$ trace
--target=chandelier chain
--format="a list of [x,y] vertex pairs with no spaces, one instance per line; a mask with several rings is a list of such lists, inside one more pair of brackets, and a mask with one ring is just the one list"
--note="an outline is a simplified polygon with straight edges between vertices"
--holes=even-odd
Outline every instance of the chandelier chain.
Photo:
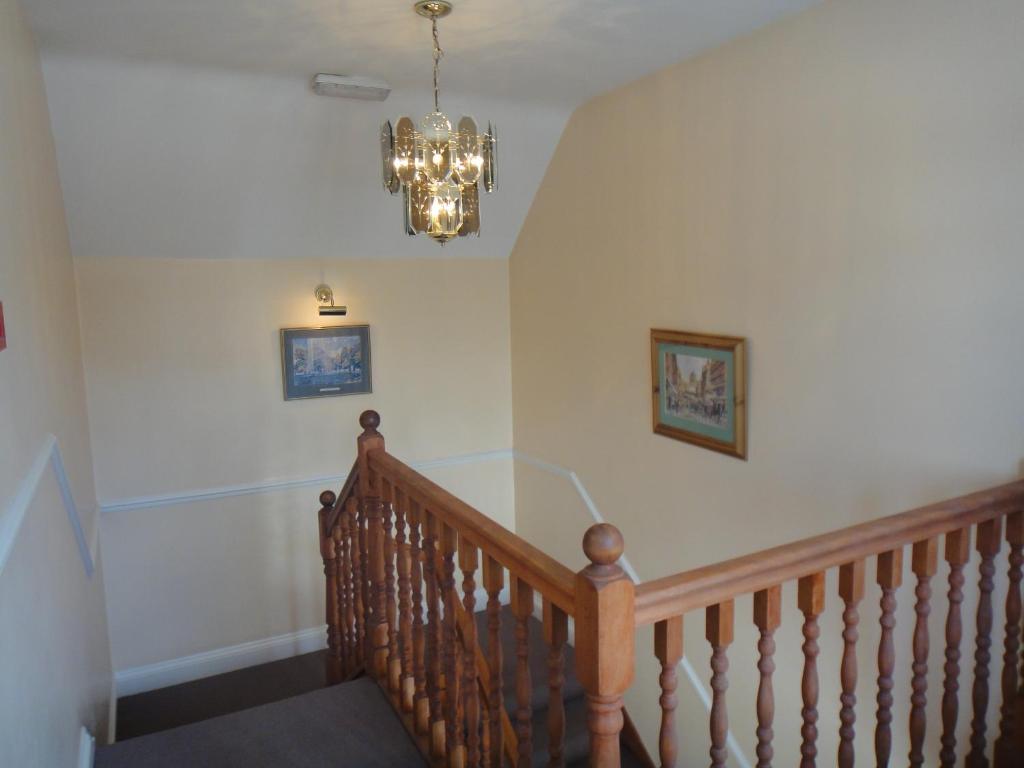
[[432,19],[433,55],[433,82],[435,111],[440,113],[439,100],[439,86],[440,60],[444,54],[439,42],[439,34],[438,30],[437,17],[433,15]]

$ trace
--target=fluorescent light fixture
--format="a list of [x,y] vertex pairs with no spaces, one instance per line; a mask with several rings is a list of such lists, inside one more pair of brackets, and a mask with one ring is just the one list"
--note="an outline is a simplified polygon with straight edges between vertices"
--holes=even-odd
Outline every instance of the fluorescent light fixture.
[[387,82],[379,79],[363,76],[346,76],[320,73],[315,76],[312,83],[313,91],[319,95],[341,97],[361,100],[384,101],[390,93],[391,89]]

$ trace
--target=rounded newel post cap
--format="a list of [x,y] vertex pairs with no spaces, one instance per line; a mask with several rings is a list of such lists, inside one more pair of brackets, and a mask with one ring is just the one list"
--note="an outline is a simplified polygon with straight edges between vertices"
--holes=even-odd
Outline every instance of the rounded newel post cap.
[[334,506],[336,499],[336,494],[330,490],[324,490],[319,497],[319,501],[324,508],[329,508]]
[[373,410],[366,410],[360,416],[359,421],[360,425],[366,433],[375,433],[380,424],[380,414]]
[[591,526],[584,535],[583,542],[583,550],[588,559],[594,564],[601,566],[609,566],[617,562],[624,550],[624,540],[622,535],[616,527],[610,524],[604,523]]

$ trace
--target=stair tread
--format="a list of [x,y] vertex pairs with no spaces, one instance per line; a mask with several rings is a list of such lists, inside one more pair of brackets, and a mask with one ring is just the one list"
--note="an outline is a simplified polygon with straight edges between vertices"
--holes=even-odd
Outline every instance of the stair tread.
[[289,765],[323,768],[337,764],[337,755],[345,755],[349,765],[383,768],[425,766],[423,758],[388,701],[375,682],[366,678],[299,696],[116,743],[96,750],[96,768],[254,768]]

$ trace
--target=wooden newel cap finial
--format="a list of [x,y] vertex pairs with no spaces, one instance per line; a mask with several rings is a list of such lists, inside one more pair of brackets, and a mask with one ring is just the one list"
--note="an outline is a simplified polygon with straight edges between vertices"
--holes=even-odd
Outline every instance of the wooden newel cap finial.
[[624,541],[621,533],[615,526],[605,523],[592,525],[583,536],[583,550],[589,560],[594,564],[601,566],[610,566],[617,562],[624,550]]
[[336,499],[336,494],[330,490],[324,490],[319,497],[319,501],[324,508],[330,508],[334,506]]
[[376,411],[370,410],[366,410],[360,416],[359,421],[360,425],[366,433],[375,433],[380,424],[380,416]]

